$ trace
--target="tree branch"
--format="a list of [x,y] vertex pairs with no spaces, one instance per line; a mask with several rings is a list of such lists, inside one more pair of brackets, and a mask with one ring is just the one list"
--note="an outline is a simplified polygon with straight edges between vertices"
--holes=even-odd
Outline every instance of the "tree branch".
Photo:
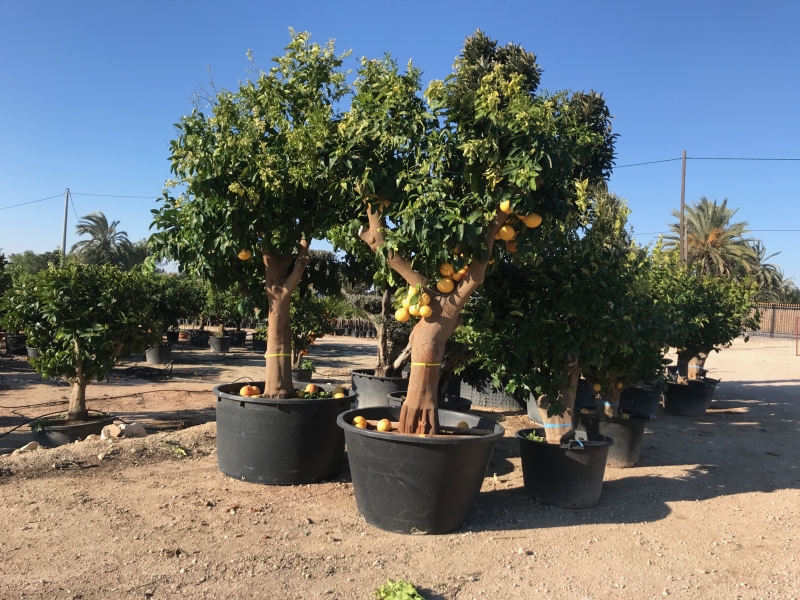
[[[464,306],[471,295],[479,286],[483,281],[489,262],[480,262],[475,258],[470,264],[467,274],[457,285],[453,293],[453,298],[459,310]],[[495,238],[498,231],[508,218],[508,214],[503,212],[498,209],[493,222],[487,234],[487,245],[490,258],[492,251]]]
[[290,292],[293,292],[299,283],[306,267],[309,261],[308,252],[310,241],[302,238],[299,243],[299,248],[297,257],[295,260],[294,267],[291,273],[286,277],[286,286]]
[[[385,219],[381,216],[379,211],[372,212],[372,204],[367,204],[367,214],[369,221],[369,228],[367,229],[362,226],[358,234],[361,239],[366,242],[373,252],[377,252],[379,248],[386,243],[381,230],[386,228]],[[410,262],[389,250],[387,253],[387,262],[389,266],[405,279],[409,285],[413,285],[422,284],[424,287],[427,283],[427,279],[419,273],[413,269]]]

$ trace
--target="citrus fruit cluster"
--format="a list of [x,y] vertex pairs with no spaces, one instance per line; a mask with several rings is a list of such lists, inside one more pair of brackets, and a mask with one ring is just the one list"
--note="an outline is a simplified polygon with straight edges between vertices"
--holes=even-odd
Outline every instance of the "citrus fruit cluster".
[[[506,249],[511,253],[517,252],[517,244],[515,240],[518,234],[513,225],[507,222],[500,227],[495,237],[496,240],[501,240],[506,242]],[[516,214],[518,220],[525,224],[526,227],[532,229],[538,227],[542,222],[542,217],[536,213],[531,213],[526,215]],[[500,203],[500,210],[507,214],[514,214],[508,199]]]
[[[353,418],[352,423],[356,428],[363,429],[373,429],[373,427],[364,417],[359,415]],[[392,422],[388,419],[381,419],[374,428],[374,429],[380,432],[387,432],[392,431]]]
[[347,389],[341,386],[337,386],[331,391],[327,391],[315,384],[309,383],[304,390],[296,390],[296,398],[313,399],[336,399],[345,398],[347,395]]

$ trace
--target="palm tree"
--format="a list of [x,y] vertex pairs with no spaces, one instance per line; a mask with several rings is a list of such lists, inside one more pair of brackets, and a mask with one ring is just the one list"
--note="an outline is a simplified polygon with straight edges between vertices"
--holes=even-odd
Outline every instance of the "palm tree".
[[74,254],[80,262],[88,264],[111,264],[123,267],[127,265],[128,257],[133,249],[126,232],[116,230],[119,221],[114,221],[110,224],[102,212],[98,211],[83,217],[76,227],[76,233],[80,236],[89,235],[90,239],[80,240],[70,249],[70,254]]
[[[732,219],[738,209],[727,209],[727,198],[720,204],[710,201],[705,197],[701,197],[699,201],[686,207],[687,258],[689,263],[698,265],[701,273],[725,275],[741,271],[751,273],[758,267],[758,260],[750,239],[744,237],[748,232],[746,222],[731,223]],[[680,214],[676,209],[671,214],[679,220],[669,225],[674,234],[665,236],[665,249],[679,249],[680,237]]]

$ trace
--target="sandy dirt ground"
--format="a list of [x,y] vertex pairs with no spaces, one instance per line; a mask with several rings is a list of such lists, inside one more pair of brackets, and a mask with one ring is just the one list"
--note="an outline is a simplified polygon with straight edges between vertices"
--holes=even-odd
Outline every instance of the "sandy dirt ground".
[[[497,445],[475,510],[462,530],[443,536],[403,536],[368,527],[358,514],[346,462],[337,480],[312,486],[268,487],[243,483],[223,476],[216,467],[213,384],[242,377],[261,380],[261,358],[242,349],[222,359],[202,350],[177,352],[172,379],[142,380],[141,363],[127,361],[112,373],[111,382],[89,386],[90,406],[146,423],[152,434],[145,439],[84,442],[52,450],[0,456],[0,598],[366,598],[389,577],[411,580],[427,599],[576,598],[800,598],[799,536],[800,492],[800,356],[771,351],[758,338],[715,354],[707,361],[712,376],[721,378],[713,407],[703,419],[661,415],[648,425],[639,467],[607,470],[601,503],[593,509],[567,510],[537,505],[524,492],[514,431],[530,424],[521,411],[482,411],[503,423],[507,436]],[[0,435],[25,419],[62,408],[67,387],[41,381],[22,359],[0,359]],[[346,381],[350,367],[372,365],[375,347],[367,340],[324,338],[312,351],[322,381]],[[0,439],[0,448],[16,448],[30,439],[25,427]]]

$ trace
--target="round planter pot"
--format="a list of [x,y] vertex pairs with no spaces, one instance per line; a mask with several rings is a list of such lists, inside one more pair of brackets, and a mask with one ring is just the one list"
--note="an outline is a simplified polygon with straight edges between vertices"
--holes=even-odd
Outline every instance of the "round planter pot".
[[238,331],[231,334],[231,346],[242,346],[245,344],[247,333],[246,331]]
[[212,351],[219,353],[226,353],[230,351],[231,343],[231,336],[215,337],[209,337],[209,346]]
[[26,343],[27,336],[24,334],[9,334],[7,333],[5,337],[6,349],[6,355],[27,356]]
[[424,437],[359,429],[351,424],[353,417],[360,415],[370,420],[386,418],[396,422],[400,413],[400,408],[374,407],[345,412],[338,416],[338,424],[344,430],[357,507],[369,524],[383,530],[406,534],[415,533],[440,534],[455,530],[463,525],[477,500],[494,446],[504,433],[502,426],[482,417],[444,410],[439,411],[440,424],[454,426],[465,420],[471,427],[493,431],[488,435]]
[[608,437],[613,439],[613,444],[608,451],[607,462],[608,466],[619,468],[628,468],[636,466],[638,462],[646,423],[650,420],[650,414],[627,411],[622,412],[629,415],[629,419],[615,419],[593,415],[578,414],[577,430]]
[[194,347],[203,347],[208,346],[210,334],[206,331],[192,330],[189,333],[189,337],[190,345]]
[[652,387],[646,386],[644,387],[632,387],[624,389],[620,396],[620,410],[627,412],[632,411],[649,415],[651,419],[656,419],[659,407],[663,394],[662,390]]
[[179,331],[169,330],[165,332],[166,338],[168,343],[177,343],[179,340]]
[[516,432],[515,437],[519,440],[524,484],[525,488],[537,501],[565,508],[587,508],[595,506],[599,502],[609,449],[614,442],[610,437],[582,432],[576,432],[576,438],[565,444],[558,445],[529,440],[526,436],[533,431],[544,438],[544,429],[524,429]]
[[37,348],[27,347],[26,346],[26,350],[28,358],[38,358],[39,356],[39,352]]
[[358,369],[351,371],[351,378],[352,388],[358,395],[358,408],[368,408],[378,406],[388,406],[388,393],[407,390],[409,379],[400,377],[380,377],[374,375],[375,369]]
[[715,385],[702,381],[690,381],[686,384],[669,383],[668,388],[664,395],[664,413],[681,416],[702,416],[711,405]]
[[72,424],[46,426],[43,430],[32,432],[32,438],[44,447],[53,448],[72,443],[78,440],[82,440],[91,434],[99,435],[104,427],[113,423],[115,417],[107,415],[102,418],[91,419],[85,422],[79,422]]
[[[452,395],[445,395],[444,401],[439,407],[440,410],[446,410],[465,413],[469,411],[472,405],[472,401],[463,397]],[[401,408],[406,396],[406,391],[390,392],[387,397],[389,406],[393,408]]]
[[267,344],[265,340],[260,340],[254,338],[252,342],[252,350],[255,352],[261,352],[265,353]]
[[170,343],[166,343],[154,348],[150,348],[146,350],[146,360],[147,364],[165,364],[171,361],[171,351],[172,347]]
[[294,381],[297,381],[307,383],[312,381],[312,369],[292,369],[292,377]]
[[[343,399],[285,399],[247,398],[237,395],[242,383],[219,385],[212,391],[217,397],[216,411],[218,468],[224,475],[252,483],[279,485],[309,484],[333,478],[341,469],[344,452],[344,435],[336,421],[338,415],[350,408],[355,396],[352,392]],[[320,386],[329,391],[336,386]],[[263,382],[254,384],[264,390]]]
[[182,331],[178,333],[178,340],[181,341],[188,341],[189,339],[189,334],[186,332]]

